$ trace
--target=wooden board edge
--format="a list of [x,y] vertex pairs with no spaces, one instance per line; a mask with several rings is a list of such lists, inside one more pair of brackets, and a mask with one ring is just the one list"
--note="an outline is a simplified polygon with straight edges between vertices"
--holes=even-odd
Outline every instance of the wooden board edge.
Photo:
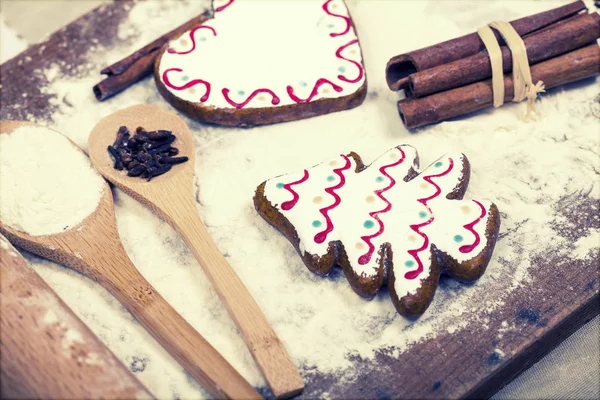
[[596,292],[590,299],[565,317],[558,316],[559,322],[536,340],[535,340],[526,348],[504,365],[496,370],[478,385],[465,394],[462,398],[467,399],[487,399],[491,397],[540,360],[589,321],[600,314],[600,292]]

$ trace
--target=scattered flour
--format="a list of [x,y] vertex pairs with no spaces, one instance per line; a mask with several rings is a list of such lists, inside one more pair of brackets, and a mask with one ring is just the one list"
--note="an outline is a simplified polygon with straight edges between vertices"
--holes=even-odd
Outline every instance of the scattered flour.
[[74,147],[65,137],[54,131],[43,127],[22,126],[7,134],[0,134],[0,219],[4,224],[32,235],[45,235],[61,232],[77,225],[96,209],[104,190],[104,181],[94,170],[88,158]]
[[18,36],[15,31],[6,26],[4,19],[2,14],[0,12],[0,64],[12,58],[22,51],[26,49],[27,45],[26,41]]
[[[213,238],[260,305],[297,364],[305,370],[315,367],[323,373],[338,373],[351,365],[350,354],[368,358],[377,350],[387,348],[397,357],[413,344],[442,333],[457,333],[474,321],[484,326],[508,293],[530,280],[535,256],[555,248],[572,257],[587,258],[597,247],[600,233],[591,230],[577,240],[557,234],[553,227],[564,218],[557,204],[567,195],[582,192],[597,200],[600,196],[597,174],[600,168],[597,104],[600,90],[593,80],[550,91],[537,103],[538,121],[524,121],[521,117],[523,104],[513,104],[435,125],[413,134],[403,128],[395,106],[399,96],[386,88],[383,70],[390,56],[475,30],[482,20],[509,19],[550,8],[555,4],[537,1],[521,1],[518,9],[510,2],[453,2],[457,9],[436,1],[348,1],[363,49],[370,91],[364,105],[352,110],[291,123],[242,130],[208,126],[186,119],[195,135],[198,209]],[[255,187],[266,178],[312,165],[349,150],[357,151],[366,163],[393,146],[405,143],[417,148],[424,166],[446,152],[463,151],[469,158],[472,168],[468,198],[488,198],[497,204],[502,216],[501,236],[486,274],[475,285],[465,285],[443,278],[431,308],[415,323],[397,315],[385,291],[368,303],[354,294],[339,271],[324,279],[308,272],[290,243],[258,216],[251,203]],[[114,190],[119,233],[133,262],[162,295],[254,386],[265,384],[237,330],[196,261],[173,229],[120,190]],[[136,365],[136,374],[158,398],[194,398],[208,396],[107,291],[77,273],[29,255],[36,270],[126,365]],[[153,103],[173,111],[158,95],[152,79],[146,79],[106,102],[97,103],[90,88],[101,78],[96,75],[67,79],[52,69],[41,73],[53,78],[45,91],[55,95],[60,109],[51,116],[56,128],[85,148],[89,131],[100,119],[121,108],[138,103]],[[122,24],[118,37],[130,39],[109,52],[100,48],[88,55],[90,62],[104,67],[163,32],[189,18],[199,7],[197,2],[181,3],[165,10],[163,1],[135,3],[131,20]],[[399,13],[412,16],[399,23]],[[436,30],[423,30],[425,20]],[[513,327],[508,323],[498,335]]]

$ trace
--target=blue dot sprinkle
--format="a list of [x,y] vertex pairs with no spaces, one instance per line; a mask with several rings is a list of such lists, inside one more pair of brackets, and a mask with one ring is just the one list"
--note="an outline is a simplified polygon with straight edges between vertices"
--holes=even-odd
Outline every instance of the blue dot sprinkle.
[[423,211],[419,212],[419,217],[421,218],[425,218],[427,215],[427,213]]
[[376,179],[377,182],[382,182],[384,181],[384,177],[382,176],[378,176]]
[[316,220],[312,222],[312,226],[316,228],[320,227],[321,226],[321,222],[317,220]]
[[207,40],[206,39],[205,37],[201,37],[200,40],[201,41],[203,42]]
[[405,262],[405,266],[407,267],[411,267],[414,266],[414,261],[410,260],[409,260]]
[[434,165],[435,167],[439,167],[443,165],[444,164],[440,161],[436,162]]
[[189,80],[189,76],[185,75],[181,77],[182,81],[187,81]]
[[280,182],[276,184],[276,186],[278,189],[282,189],[284,186],[284,184]]
[[334,27],[334,25],[333,24],[329,24],[328,23],[327,28],[331,28],[330,29]]
[[345,68],[344,66],[340,66],[338,69],[338,70],[340,73],[344,73],[345,72]]
[[461,235],[455,235],[454,238],[455,241],[459,243],[462,242],[463,238]]
[[327,177],[327,181],[331,182],[335,180],[335,177],[332,175],[331,175]]
[[365,228],[369,229],[373,227],[374,226],[374,222],[370,220],[366,220],[363,225],[364,225]]
[[240,91],[239,89],[238,94],[241,96],[245,95],[245,91],[241,90]]
[[308,84],[304,81],[301,81],[299,84],[301,85],[299,86],[306,87],[307,85]]

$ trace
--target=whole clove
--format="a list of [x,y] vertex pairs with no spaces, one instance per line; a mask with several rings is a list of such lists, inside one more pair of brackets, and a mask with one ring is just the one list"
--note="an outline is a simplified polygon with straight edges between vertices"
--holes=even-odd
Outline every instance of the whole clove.
[[147,131],[142,127],[138,127],[135,131],[133,137],[126,126],[122,126],[118,129],[116,138],[112,146],[108,146],[108,151],[114,162],[114,168],[118,170],[127,170],[127,175],[133,177],[139,177],[150,180],[171,170],[173,165],[180,164],[189,160],[188,156],[174,157],[179,154],[179,150],[171,145],[176,140],[176,136],[170,131],[166,130],[161,130]]
[[134,168],[129,169],[127,175],[131,177],[133,177],[140,176],[146,169],[147,168],[142,165],[139,164],[133,167]]
[[165,157],[163,160],[163,162],[174,165],[177,164],[179,164],[188,161],[188,157],[186,156],[182,156],[184,157]]
[[123,170],[124,168],[123,162],[120,154],[119,151],[112,146],[109,145],[108,148],[109,154],[113,157],[114,163],[113,167],[118,170]]

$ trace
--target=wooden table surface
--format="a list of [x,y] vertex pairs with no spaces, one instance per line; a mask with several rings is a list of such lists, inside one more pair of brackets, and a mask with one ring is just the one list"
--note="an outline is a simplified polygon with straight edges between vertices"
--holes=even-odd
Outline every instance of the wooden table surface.
[[[532,279],[507,295],[488,321],[488,329],[482,330],[478,323],[469,323],[462,331],[462,335],[441,332],[435,339],[425,340],[407,350],[398,357],[382,348],[373,359],[353,358],[351,368],[358,373],[357,378],[343,385],[336,384],[339,375],[316,372],[303,372],[307,387],[301,398],[314,398],[326,392],[333,398],[397,398],[483,397],[490,396],[566,338],[583,324],[599,313],[600,307],[598,268],[600,262],[598,250],[586,259],[571,259],[549,248],[544,257],[538,256],[530,260],[536,267],[531,270]],[[89,13],[2,65],[1,86],[0,93],[2,102],[1,119],[14,120],[32,118],[51,123],[51,116],[58,106],[52,102],[53,94],[43,93],[47,77],[36,72],[57,63],[62,73],[73,76],[89,67],[84,55],[91,39],[97,40],[99,45],[109,48],[118,40],[118,25],[128,14],[128,7],[125,2],[107,4]],[[584,193],[576,193],[564,198],[566,203],[578,206],[563,208],[561,212],[566,224],[555,228],[556,234],[579,238],[588,230],[598,229],[600,225],[597,216],[600,202]],[[497,333],[506,320],[516,328],[503,331],[502,354],[495,351],[498,342]],[[442,351],[446,357],[435,358]],[[505,231],[501,236],[511,234]]]

